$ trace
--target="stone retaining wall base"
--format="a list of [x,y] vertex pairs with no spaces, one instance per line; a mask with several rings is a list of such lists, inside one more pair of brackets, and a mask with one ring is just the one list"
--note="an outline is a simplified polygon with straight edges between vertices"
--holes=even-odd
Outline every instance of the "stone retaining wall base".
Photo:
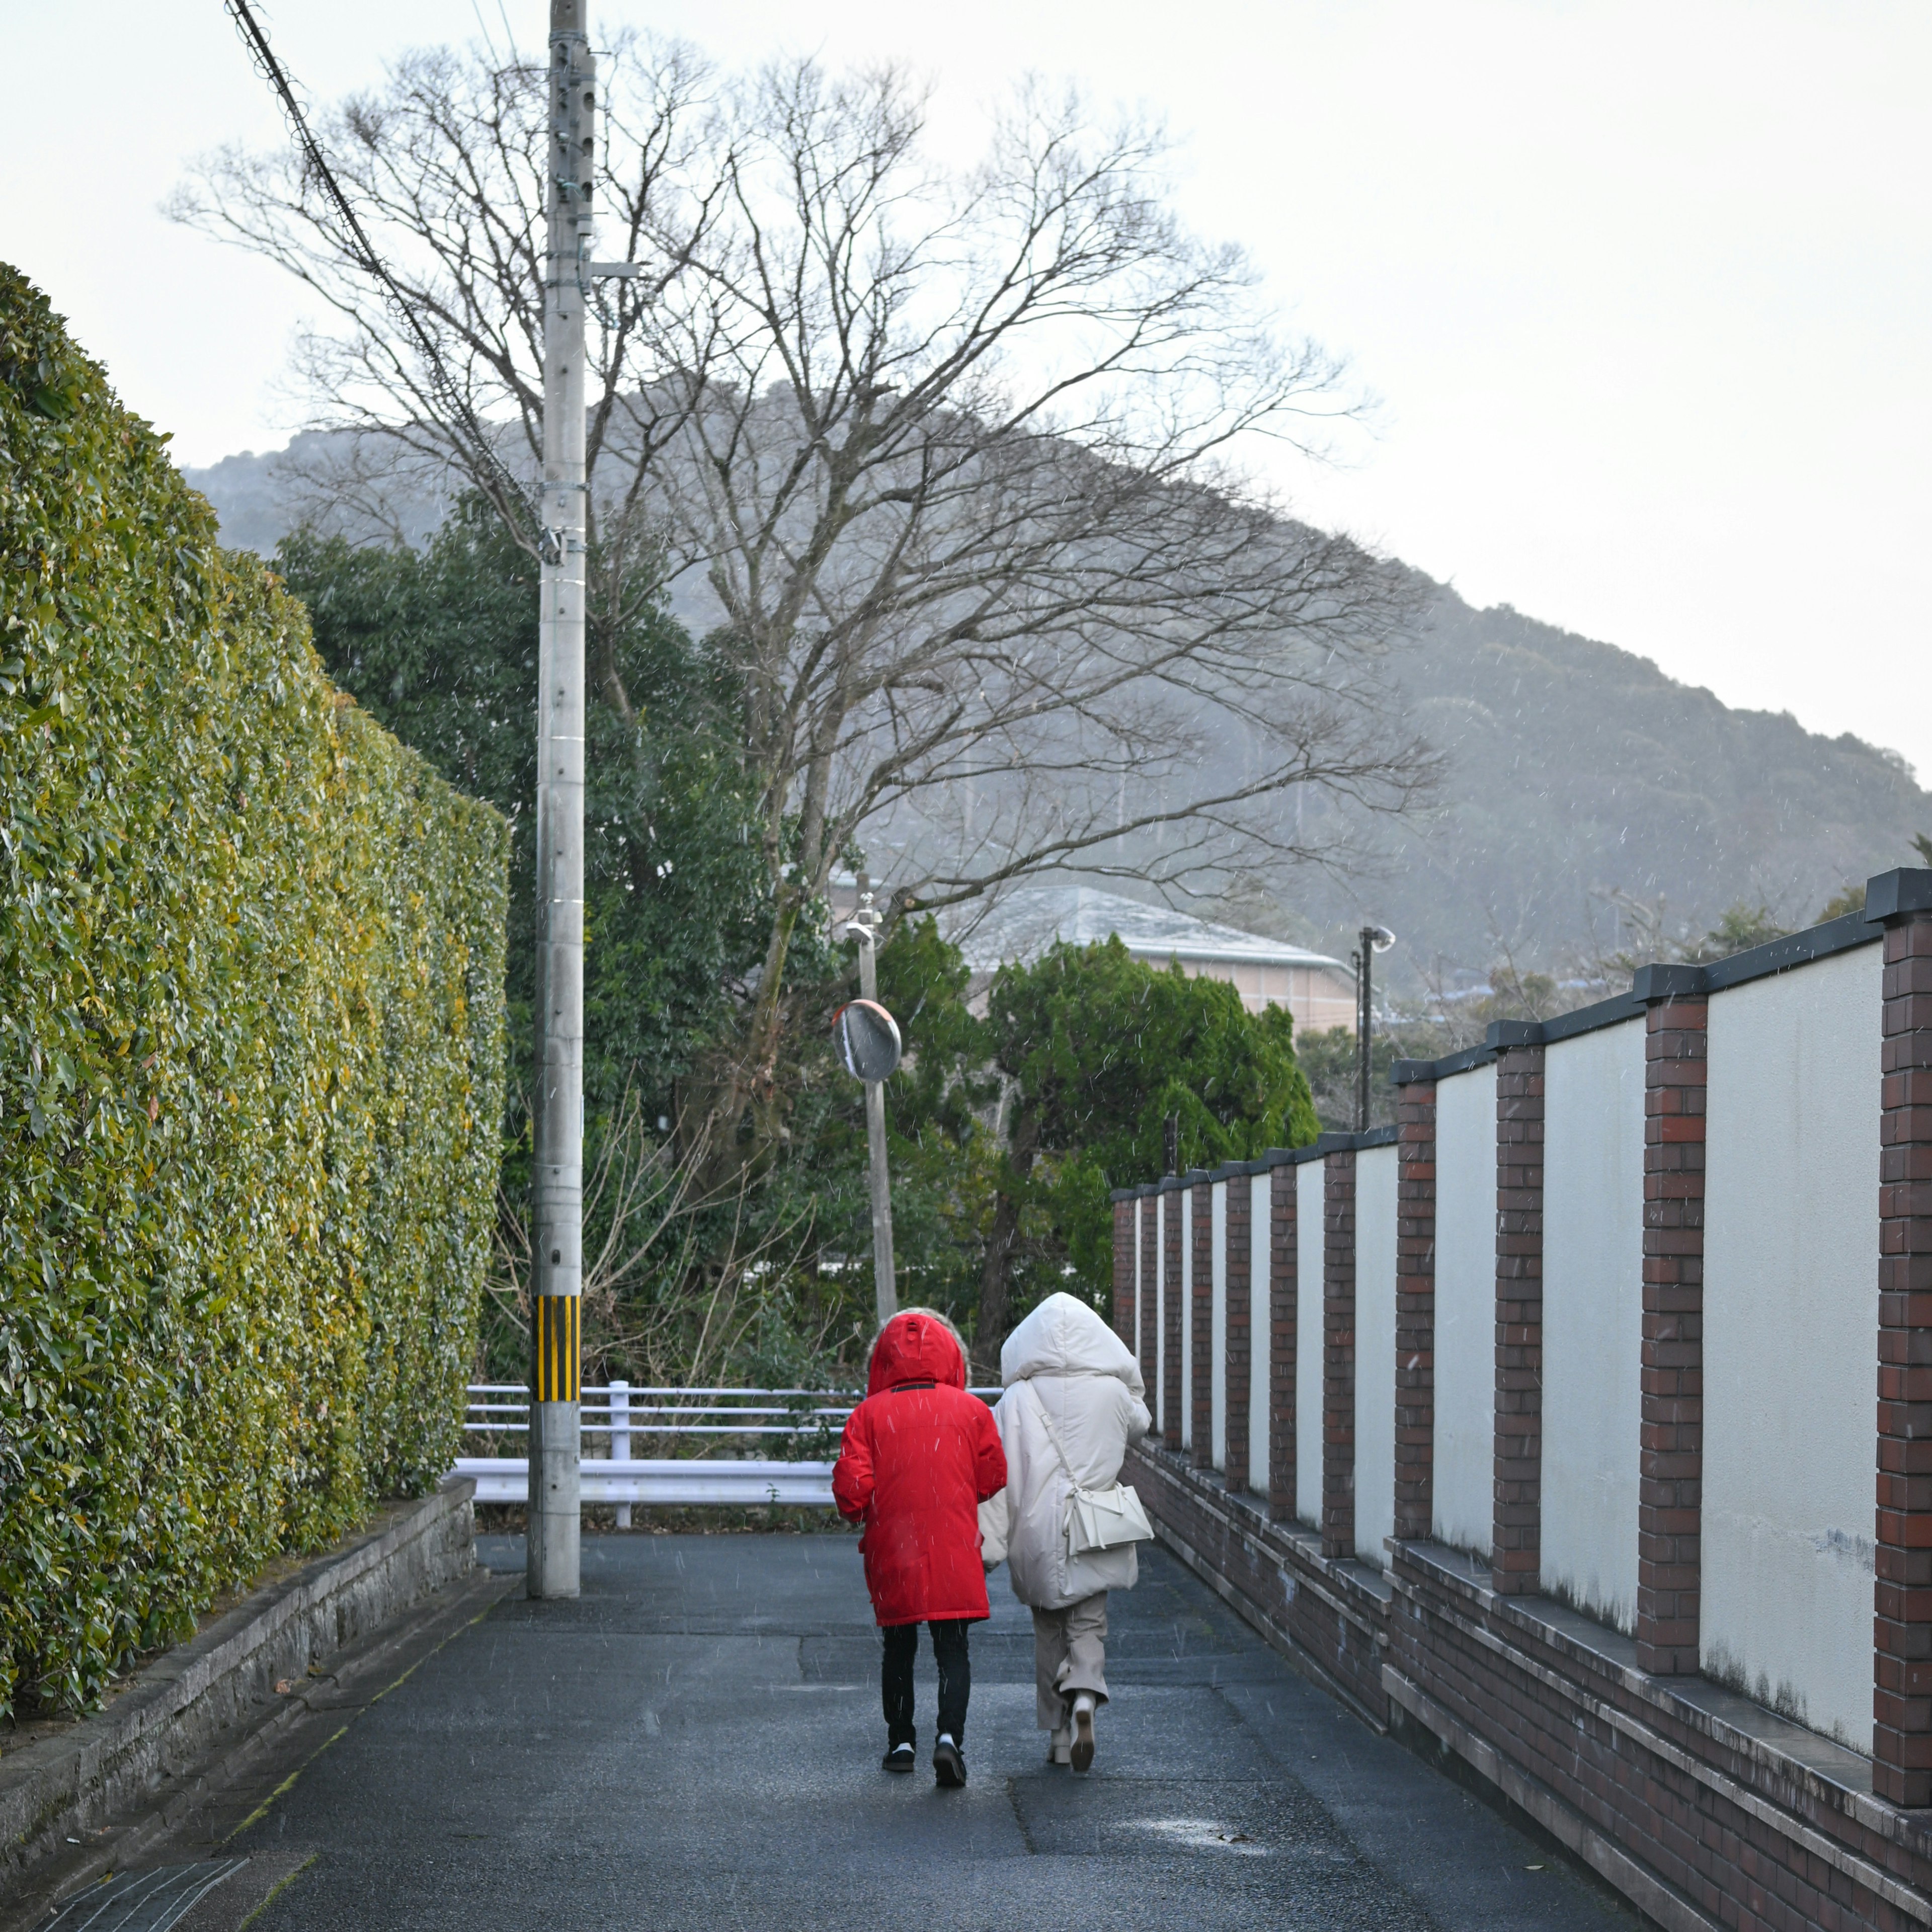
[[256,1592],[138,1672],[101,1712],[0,1755],[0,1869],[9,1888],[65,1841],[139,1805],[144,1797],[220,1745],[223,1732],[242,1734],[276,1699],[275,1683],[303,1676],[308,1668],[474,1568],[473,1482],[454,1478],[430,1497],[388,1505],[368,1528],[286,1576]]

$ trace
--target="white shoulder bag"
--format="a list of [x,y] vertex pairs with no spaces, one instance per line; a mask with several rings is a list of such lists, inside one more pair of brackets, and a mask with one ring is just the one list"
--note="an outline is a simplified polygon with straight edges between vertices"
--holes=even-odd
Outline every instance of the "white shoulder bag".
[[1154,1532],[1136,1490],[1130,1485],[1118,1483],[1103,1489],[1089,1489],[1081,1486],[1042,1402],[1029,1382],[1027,1392],[1071,1486],[1066,1530],[1070,1555],[1078,1556],[1154,1539]]

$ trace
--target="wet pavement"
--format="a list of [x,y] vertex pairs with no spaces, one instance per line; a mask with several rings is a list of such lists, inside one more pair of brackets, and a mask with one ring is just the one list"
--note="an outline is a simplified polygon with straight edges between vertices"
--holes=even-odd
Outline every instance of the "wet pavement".
[[[900,1778],[882,1772],[878,1654],[854,1538],[841,1534],[669,1536],[586,1537],[580,1600],[543,1606],[507,1596],[362,1713],[225,1849],[302,1868],[252,1922],[262,1932],[554,1928],[690,1932],[1070,1926],[1201,1932],[1218,1928],[1626,1929],[1640,1922],[1465,1788],[1360,1722],[1290,1666],[1168,1555],[1144,1552],[1141,1586],[1110,1600],[1109,1687],[1090,1775],[1048,1768],[1033,1718],[1030,1620],[996,1572],[992,1622],[974,1628],[967,1789],[938,1790],[927,1766],[935,1682],[929,1646],[921,1642],[920,1772]],[[478,1554],[494,1568],[520,1570],[520,1539],[482,1538]]]

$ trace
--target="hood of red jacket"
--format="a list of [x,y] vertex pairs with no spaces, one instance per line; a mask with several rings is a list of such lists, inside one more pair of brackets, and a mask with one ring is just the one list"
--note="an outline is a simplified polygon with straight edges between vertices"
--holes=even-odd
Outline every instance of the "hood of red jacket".
[[928,1382],[962,1388],[966,1386],[965,1366],[962,1351],[947,1328],[933,1317],[915,1311],[896,1315],[880,1333],[871,1357],[867,1391],[868,1396],[910,1382]]

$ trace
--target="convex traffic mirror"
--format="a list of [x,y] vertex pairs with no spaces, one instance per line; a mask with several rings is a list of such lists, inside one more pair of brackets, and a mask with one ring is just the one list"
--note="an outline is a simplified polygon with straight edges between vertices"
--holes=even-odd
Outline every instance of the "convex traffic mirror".
[[895,1020],[885,1008],[874,1000],[860,999],[841,1006],[833,1017],[833,1038],[841,1062],[848,1073],[866,1082],[879,1082],[890,1076],[899,1064],[902,1054],[901,1036]]

